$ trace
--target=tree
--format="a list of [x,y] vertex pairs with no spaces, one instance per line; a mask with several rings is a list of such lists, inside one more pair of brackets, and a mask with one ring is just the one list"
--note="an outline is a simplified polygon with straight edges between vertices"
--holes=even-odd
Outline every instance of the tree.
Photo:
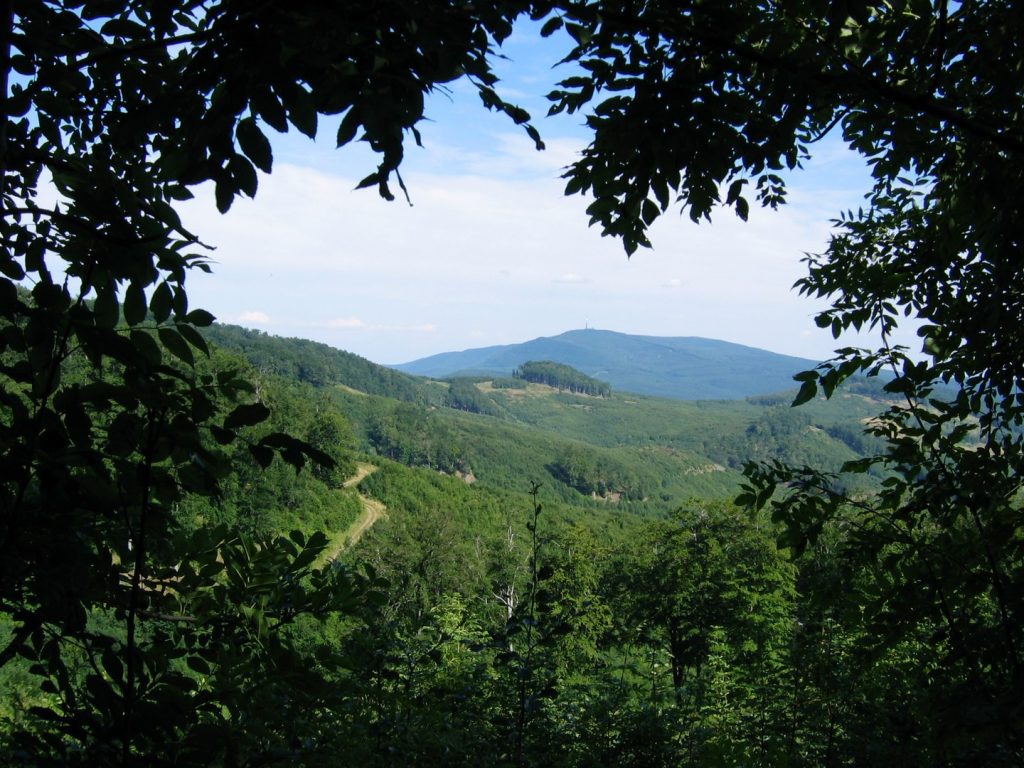
[[586,375],[568,365],[547,361],[526,361],[513,371],[513,377],[518,378],[531,382],[540,383],[573,393],[604,397],[610,396],[612,388],[606,383]]
[[[846,556],[856,559],[871,579],[863,639],[879,653],[906,643],[929,645],[944,660],[941,680],[907,717],[925,726],[927,761],[1011,762],[1020,758],[1024,573],[1021,556],[1022,378],[1021,202],[1024,135],[1021,106],[1023,21],[1012,3],[906,2],[804,2],[771,7],[760,3],[597,3],[570,6],[548,26],[565,25],[577,44],[567,58],[585,69],[553,94],[553,111],[591,110],[587,118],[595,139],[566,174],[568,192],[592,193],[591,221],[623,239],[627,252],[647,243],[646,228],[675,202],[696,221],[723,203],[745,219],[752,197],[771,207],[785,202],[783,171],[810,160],[814,143],[833,130],[869,163],[874,181],[861,210],[840,215],[826,252],[807,257],[808,276],[797,284],[801,292],[832,300],[816,321],[838,337],[847,328],[871,328],[881,336],[878,350],[841,348],[836,359],[802,375],[796,405],[835,388],[856,372],[893,375],[885,389],[904,398],[874,421],[869,431],[887,442],[876,457],[846,465],[847,472],[879,471],[886,477],[881,493],[865,499],[840,494],[835,478],[813,467],[751,466],[748,503],[771,505],[797,553],[832,525],[844,528]],[[890,343],[892,331],[904,317],[921,324],[922,357]],[[907,668],[921,673],[932,655]]]
[[[695,510],[677,510],[669,521],[650,522],[634,543],[618,573],[621,631],[633,642],[647,646],[658,655],[662,674],[651,674],[651,700],[657,691],[681,729],[693,764],[780,763],[785,749],[781,735],[785,731],[789,701],[784,683],[789,643],[794,627],[793,567],[774,545],[770,531],[734,508],[711,506]],[[712,759],[719,749],[733,756]]]
[[[804,0],[787,4],[605,0],[444,4],[421,1],[282,4],[9,0],[1,6],[0,253],[0,609],[14,626],[0,663],[21,655],[60,660],[68,642],[90,637],[89,612],[108,610],[124,632],[105,634],[123,660],[124,684],[115,694],[118,723],[104,732],[126,765],[136,759],[142,667],[136,657],[149,575],[192,555],[172,549],[175,505],[185,491],[209,491],[224,466],[220,447],[266,416],[266,408],[236,375],[193,368],[206,345],[195,329],[213,318],[188,306],[185,279],[190,268],[207,269],[200,240],[182,228],[172,205],[198,183],[213,182],[221,211],[239,194],[252,195],[274,159],[264,126],[315,135],[321,115],[338,115],[337,144],[364,139],[382,159],[362,183],[391,199],[407,136],[417,141],[425,94],[462,75],[474,82],[486,107],[503,111],[542,146],[527,114],[496,95],[489,59],[521,14],[545,20],[545,35],[564,27],[574,41],[565,58],[581,67],[552,94],[552,112],[586,111],[594,140],[566,173],[567,193],[591,194],[590,221],[623,241],[627,254],[648,243],[646,229],[674,204],[698,221],[721,203],[745,218],[752,200],[773,207],[786,201],[784,171],[809,160],[813,143],[834,130],[869,161],[875,181],[862,211],[841,216],[826,253],[810,256],[802,292],[832,299],[817,321],[834,332],[869,326],[882,334],[879,350],[843,349],[834,361],[802,376],[799,403],[859,372],[894,374],[887,388],[905,397],[871,426],[888,447],[850,472],[876,467],[888,476],[880,495],[849,499],[817,468],[752,467],[748,502],[773,505],[795,551],[814,543],[821,530],[842,527],[846,549],[874,579],[866,609],[886,648],[906,641],[936,647],[948,664],[940,685],[912,716],[943,723],[929,732],[928,760],[1000,763],[1020,759],[1024,591],[1020,527],[1022,304],[1023,19],[1012,3]],[[302,442],[274,433],[248,446],[256,461],[330,459]],[[918,360],[888,340],[902,316],[920,321],[926,357]],[[960,724],[947,713],[967,706],[973,717]]]
[[[194,365],[208,347],[196,329],[213,321],[208,312],[189,308],[184,284],[189,269],[208,270],[201,241],[184,230],[172,205],[198,183],[214,183],[218,208],[225,212],[238,194],[255,195],[259,171],[271,172],[273,157],[263,126],[315,135],[320,114],[339,114],[338,145],[360,138],[382,156],[379,167],[362,182],[391,198],[405,136],[422,116],[424,94],[459,75],[470,76],[487,104],[522,122],[526,116],[496,96],[487,60],[492,42],[508,34],[519,4],[488,10],[421,3],[274,4],[55,0],[41,3],[6,2],[0,14],[0,100],[5,118],[0,133],[0,399],[0,613],[12,628],[0,664],[27,657],[50,687],[36,728],[26,735],[28,751],[122,764],[209,758],[209,750],[190,751],[189,740],[219,727],[225,738],[215,739],[226,763],[243,759],[229,732],[247,715],[224,699],[224,688],[206,692],[212,703],[183,719],[166,715],[195,693],[195,679],[209,665],[207,630],[243,618],[259,627],[254,650],[234,667],[242,679],[273,663],[285,627],[307,609],[318,617],[352,602],[357,593],[324,572],[308,575],[315,546],[276,537],[258,543],[224,530],[216,541],[177,536],[176,508],[186,492],[211,493],[228,466],[221,446],[234,442],[269,413],[256,389],[228,369],[208,371]],[[320,584],[279,613],[269,592],[250,605],[248,571],[238,565],[236,591],[220,590],[217,561],[231,567],[230,549],[276,567],[275,578]],[[246,446],[261,467],[278,455],[299,468],[310,458],[330,466],[328,454],[282,433],[268,433]],[[198,559],[200,579],[177,581],[190,612],[165,610],[155,595],[162,575]],[[269,730],[247,747],[251,754],[270,754],[312,735]],[[168,620],[184,657],[161,652]],[[208,589],[225,600],[226,617],[198,598]],[[274,590],[262,569],[255,591]],[[157,737],[146,729],[155,724],[168,729]]]

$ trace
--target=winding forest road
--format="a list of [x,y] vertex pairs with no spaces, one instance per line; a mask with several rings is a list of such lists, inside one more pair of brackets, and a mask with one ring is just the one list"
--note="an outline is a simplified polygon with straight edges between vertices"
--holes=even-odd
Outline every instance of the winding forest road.
[[[325,564],[336,559],[346,547],[354,545],[381,517],[386,515],[386,507],[380,502],[359,493],[358,497],[362,508],[362,513],[348,528],[335,534],[321,556],[321,564]],[[343,488],[351,488],[378,469],[377,465],[361,462],[357,464],[357,472],[343,483]]]
[[357,462],[357,472],[343,483],[343,487],[348,488],[356,485],[369,475],[376,471],[379,468],[375,465],[363,462]]

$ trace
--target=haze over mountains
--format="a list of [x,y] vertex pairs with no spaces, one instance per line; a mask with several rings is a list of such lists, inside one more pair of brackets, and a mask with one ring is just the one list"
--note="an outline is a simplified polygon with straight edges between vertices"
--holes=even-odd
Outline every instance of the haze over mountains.
[[728,342],[698,337],[665,337],[632,335],[605,330],[582,329],[516,344],[495,346],[439,354],[393,366],[402,372],[435,378],[449,378],[459,376],[509,376],[516,367],[527,361],[547,360],[565,364],[608,383],[616,390],[676,399],[735,399],[794,388],[793,375],[814,367],[817,361],[777,353]]

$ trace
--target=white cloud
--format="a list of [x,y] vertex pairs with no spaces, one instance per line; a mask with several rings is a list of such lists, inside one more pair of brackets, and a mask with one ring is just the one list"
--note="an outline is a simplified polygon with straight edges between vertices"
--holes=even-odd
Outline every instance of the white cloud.
[[565,284],[586,284],[592,282],[590,279],[573,272],[565,273],[552,280],[551,282]]
[[352,316],[354,317],[332,319],[325,324],[325,327],[332,328],[361,328],[366,327],[366,323],[359,318]]
[[511,343],[582,327],[585,317],[604,328],[651,335],[696,335],[731,340],[776,351],[825,358],[839,343],[813,325],[814,314],[823,304],[796,296],[791,285],[806,273],[801,254],[823,250],[829,235],[828,217],[837,211],[837,195],[800,193],[801,203],[774,211],[752,210],[746,224],[726,210],[716,212],[714,224],[695,225],[679,215],[665,215],[650,231],[654,249],[643,249],[627,260],[620,243],[587,226],[586,198],[565,198],[554,166],[545,172],[505,176],[500,170],[518,152],[531,159],[538,153],[513,138],[494,151],[496,171],[487,174],[483,154],[478,174],[432,172],[413,162],[403,175],[415,205],[383,202],[372,190],[353,191],[357,175],[340,171],[339,154],[312,150],[303,167],[279,161],[254,201],[238,200],[227,216],[217,215],[210,190],[197,190],[197,201],[181,207],[184,220],[204,241],[216,244],[214,275],[190,277],[190,301],[223,317],[237,316],[257,301],[263,312],[249,322],[273,322],[276,331],[309,336],[385,363],[489,343]]
[[358,317],[353,316],[344,318],[335,318],[325,322],[315,323],[300,323],[303,327],[350,330],[431,333],[436,332],[437,326],[433,323],[419,323],[404,325],[398,325],[382,323],[369,323]]
[[265,325],[271,322],[270,316],[264,312],[251,310],[247,310],[234,317],[235,322],[259,325]]

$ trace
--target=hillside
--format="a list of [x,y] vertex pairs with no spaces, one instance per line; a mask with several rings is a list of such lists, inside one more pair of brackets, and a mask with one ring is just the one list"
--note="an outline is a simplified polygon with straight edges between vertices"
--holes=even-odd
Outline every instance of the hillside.
[[770,352],[733,343],[697,337],[664,337],[632,335],[603,330],[588,329],[570,331],[557,336],[538,338],[522,343],[439,354],[394,366],[398,371],[435,378],[463,376],[509,376],[516,367],[530,360],[547,360],[571,366],[588,375],[609,383],[615,390],[683,400],[716,399],[734,399],[792,388],[794,374],[814,367],[815,361]]
[[[215,350],[199,363],[219,378],[236,369],[250,384],[243,405],[222,404],[225,422],[241,427],[239,441],[212,449],[222,431],[212,430],[209,457],[226,461],[215,492],[185,493],[173,507],[177,527],[195,533],[195,557],[168,569],[175,593],[150,595],[165,608],[147,614],[147,624],[179,620],[190,630],[196,605],[212,604],[216,626],[240,627],[208,661],[205,644],[182,665],[205,680],[216,672],[219,685],[233,685],[238,647],[276,629],[259,626],[291,615],[297,596],[319,614],[332,593],[343,596],[327,622],[299,615],[288,629],[287,663],[315,663],[314,690],[339,691],[340,699],[315,715],[355,713],[334,721],[343,748],[368,743],[362,724],[389,727],[361,703],[392,692],[362,673],[383,665],[383,682],[408,674],[418,688],[394,687],[395,703],[416,709],[415,723],[443,706],[477,717],[517,684],[519,672],[506,661],[522,641],[521,627],[537,627],[536,658],[565,678],[556,693],[566,703],[601,690],[647,702],[654,688],[668,706],[677,696],[666,685],[672,659],[681,659],[645,621],[690,594],[736,636],[716,635],[715,655],[730,641],[731,691],[762,681],[764,665],[747,659],[773,623],[797,614],[797,573],[775,546],[776,526],[730,504],[740,490],[742,464],[751,459],[780,459],[831,471],[873,449],[861,425],[881,407],[877,382],[856,382],[827,402],[819,398],[792,410],[792,392],[733,400],[683,401],[575,386],[577,372],[540,366],[540,382],[517,378],[427,380],[382,367],[355,355],[300,339],[285,339],[220,325],[207,332]],[[0,747],[20,712],[51,700],[30,681],[44,666],[19,658],[0,672]],[[215,596],[235,589],[247,600],[236,619],[203,594],[182,610],[177,601],[183,583],[208,578]],[[264,443],[291,446],[277,431],[285,431],[336,464],[309,465],[299,473],[286,459],[256,449]],[[409,735],[420,745],[441,726],[416,725]],[[104,684],[99,675],[82,666],[82,690]],[[258,405],[270,409],[267,424],[244,424]],[[276,664],[259,678],[277,683],[285,664]],[[452,733],[476,733],[481,723],[452,726]],[[324,667],[337,648],[345,667]],[[777,647],[794,648],[784,624]],[[90,375],[81,365],[66,372],[68,379]],[[870,493],[876,478],[848,489]],[[266,569],[296,562],[281,577]],[[620,763],[583,757],[576,765]],[[581,710],[597,724],[604,728],[604,715]],[[478,765],[508,764],[492,754]],[[774,696],[786,686],[762,684]],[[98,626],[110,613],[89,615]],[[819,647],[812,627],[807,647]],[[0,634],[11,625],[0,615]],[[266,711],[279,713],[276,697]]]
[[389,397],[408,402],[434,402],[443,397],[444,391],[440,386],[374,363],[359,356],[324,344],[304,339],[280,337],[234,325],[216,323],[203,330],[203,335],[217,347],[241,355],[259,371],[310,384],[318,388],[341,384],[365,393]]
[[[356,445],[369,455],[465,478],[480,487],[521,493],[534,481],[542,484],[545,499],[592,509],[612,503],[621,512],[662,515],[689,498],[729,498],[738,492],[742,465],[752,459],[778,459],[832,470],[871,449],[862,432],[861,421],[880,410],[875,395],[839,394],[831,401],[817,400],[796,411],[789,407],[791,395],[763,395],[744,399],[688,401],[613,391],[608,398],[561,391],[554,387],[512,379],[455,378],[449,382],[432,381],[383,367],[350,353],[305,340],[280,338],[231,326],[213,326],[207,336],[215,345],[244,356],[258,371],[316,387],[330,399],[353,428]],[[604,338],[609,349],[636,337],[585,330],[593,345]]]

